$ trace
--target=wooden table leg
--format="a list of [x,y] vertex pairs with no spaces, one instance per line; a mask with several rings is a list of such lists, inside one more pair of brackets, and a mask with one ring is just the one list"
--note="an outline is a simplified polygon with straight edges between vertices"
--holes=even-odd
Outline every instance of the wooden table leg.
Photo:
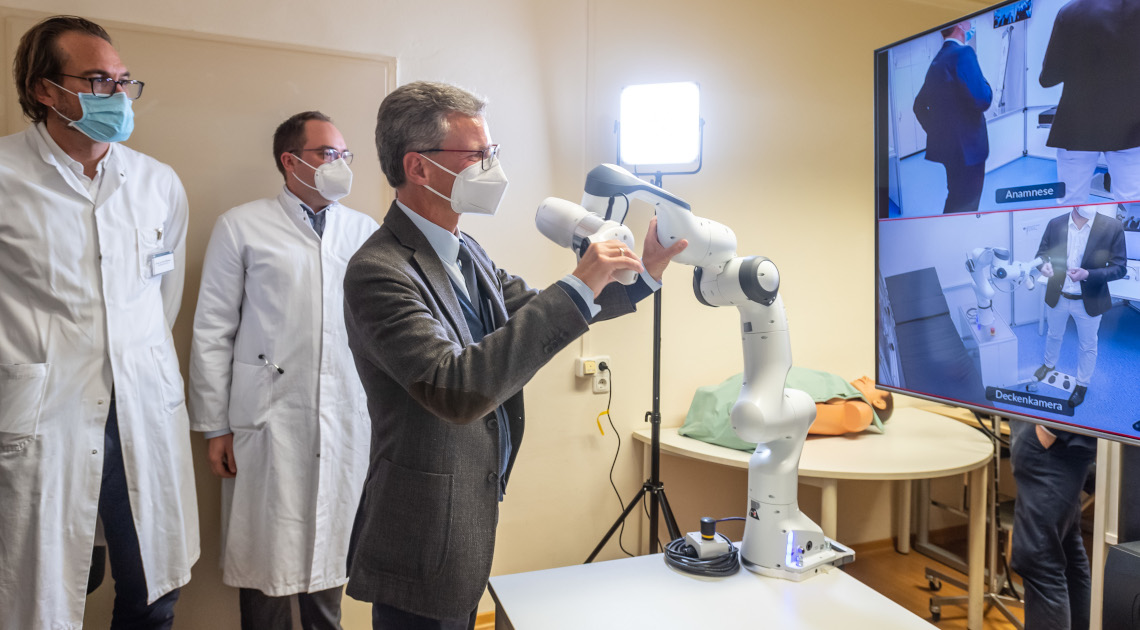
[[967,562],[968,566],[968,607],[967,626],[968,630],[983,630],[983,600],[985,565],[984,554],[985,550],[987,481],[989,464],[975,468],[969,474],[969,521]]
[[909,554],[911,550],[910,536],[911,532],[912,502],[912,482],[908,480],[901,480],[894,483],[898,496],[898,500],[896,517],[897,521],[897,540],[896,549],[898,553]]
[[821,497],[821,521],[820,525],[826,537],[836,540],[837,527],[838,497],[837,489],[838,480],[834,479],[820,479],[820,486],[822,490]]

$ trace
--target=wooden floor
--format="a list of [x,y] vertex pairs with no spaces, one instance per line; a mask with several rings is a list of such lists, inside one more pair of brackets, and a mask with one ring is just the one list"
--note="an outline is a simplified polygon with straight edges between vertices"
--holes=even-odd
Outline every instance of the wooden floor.
[[[924,571],[929,567],[965,582],[966,576],[928,557],[913,551],[905,555],[897,553],[888,543],[873,543],[866,546],[855,546],[856,561],[846,566],[847,572],[854,577],[910,611],[943,629],[965,629],[967,625],[966,606],[944,605],[941,609],[941,619],[936,622],[932,621],[928,602],[933,595],[945,596],[964,595],[965,591],[945,583],[937,593],[931,593]],[[984,627],[988,630],[1013,630],[1017,627],[1009,622],[996,607],[987,606],[984,617]],[[1023,609],[1014,605],[1011,610],[1019,620],[1023,620]]]
[[[965,594],[964,590],[946,584],[936,593],[931,593],[924,571],[929,567],[966,582],[964,575],[928,557],[914,551],[906,555],[896,553],[891,543],[884,541],[854,546],[857,560],[846,567],[848,573],[882,594],[940,628],[949,629],[966,629],[966,606],[942,606],[940,620],[934,623],[929,609],[931,595],[945,596]],[[1093,511],[1091,497],[1086,497],[1083,503],[1082,533],[1087,555],[1092,558]],[[984,629],[989,630],[1013,630],[1017,628],[995,607],[987,604],[984,615]],[[931,533],[951,552],[961,555],[966,553],[966,541],[964,535],[955,536],[951,529]],[[1009,606],[1010,611],[1020,620],[1024,621],[1024,610],[1019,606]],[[1014,581],[1020,589],[1020,578],[1014,575]]]

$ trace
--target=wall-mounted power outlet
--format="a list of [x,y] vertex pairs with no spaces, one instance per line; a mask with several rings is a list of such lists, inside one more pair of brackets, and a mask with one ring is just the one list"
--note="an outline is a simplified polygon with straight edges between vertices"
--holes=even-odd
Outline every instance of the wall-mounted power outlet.
[[606,355],[598,355],[596,356],[589,356],[579,357],[575,359],[575,372],[576,376],[585,378],[587,377],[592,379],[592,391],[596,394],[604,394],[609,392],[610,388],[610,374],[608,370],[601,369],[601,364],[611,365],[611,361],[610,357]]
[[592,389],[594,394],[607,394],[610,390],[610,372],[607,370],[604,371],[600,370],[593,376]]

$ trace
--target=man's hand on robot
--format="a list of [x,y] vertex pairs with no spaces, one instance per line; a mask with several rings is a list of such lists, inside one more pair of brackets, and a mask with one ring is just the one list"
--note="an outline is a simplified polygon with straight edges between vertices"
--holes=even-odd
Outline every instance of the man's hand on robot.
[[1050,262],[1045,262],[1039,268],[1042,276],[1048,278],[1052,278],[1054,274],[1053,268]]
[[650,222],[644,242],[642,260],[649,275],[660,284],[665,269],[673,258],[682,252],[688,245],[688,239],[682,239],[673,243],[670,247],[666,248],[659,242],[657,235],[657,218],[655,215]]
[[617,279],[617,275],[624,271],[629,271],[635,274],[639,273],[644,269],[637,255],[618,239],[591,243],[579,261],[573,275],[583,281],[593,292],[596,298],[606,286]]

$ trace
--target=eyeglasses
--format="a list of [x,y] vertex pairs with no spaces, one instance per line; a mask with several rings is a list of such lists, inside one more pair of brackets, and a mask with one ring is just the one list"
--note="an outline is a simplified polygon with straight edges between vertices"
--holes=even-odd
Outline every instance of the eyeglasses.
[[354,154],[349,150],[341,151],[330,148],[317,148],[313,149],[300,149],[299,152],[315,152],[320,154],[324,163],[332,162],[338,159],[343,158],[347,164],[351,164],[353,160]]
[[440,148],[417,151],[415,153],[442,152],[451,152],[467,154],[473,156],[479,154],[482,170],[488,170],[492,164],[493,160],[497,158],[501,146],[497,144],[491,144],[486,149],[478,150],[450,149],[444,149]]
[[114,95],[117,86],[126,94],[128,99],[135,100],[140,97],[144,86],[144,82],[135,80],[127,79],[117,80],[104,77],[85,77],[60,73],[59,76],[79,79],[89,81],[91,88],[91,93],[100,98],[108,98]]

